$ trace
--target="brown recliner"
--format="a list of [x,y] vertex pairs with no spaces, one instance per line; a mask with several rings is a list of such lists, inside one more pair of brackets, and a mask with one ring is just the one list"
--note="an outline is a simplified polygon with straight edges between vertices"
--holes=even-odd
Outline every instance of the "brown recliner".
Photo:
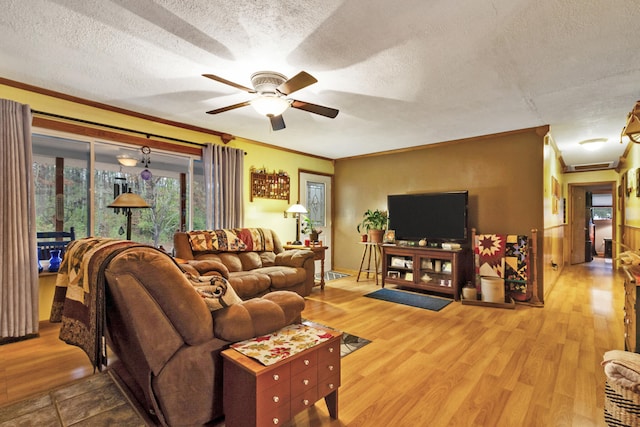
[[134,247],[125,250],[114,257],[105,269],[106,287],[106,319],[109,343],[118,360],[109,366],[148,412],[165,425],[200,425],[222,416],[222,363],[220,352],[228,347],[231,341],[239,341],[275,331],[289,324],[299,322],[305,299],[295,293],[286,291],[276,292],[211,312],[203,300],[196,292],[174,260],[163,252],[150,247]]

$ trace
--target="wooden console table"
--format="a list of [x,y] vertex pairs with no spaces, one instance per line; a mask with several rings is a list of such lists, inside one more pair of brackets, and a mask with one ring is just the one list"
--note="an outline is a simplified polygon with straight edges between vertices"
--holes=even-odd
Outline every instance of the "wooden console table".
[[223,403],[226,427],[267,426],[280,425],[284,424],[298,413],[308,408],[320,399],[324,398],[331,418],[338,419],[338,388],[340,384],[340,338],[343,333],[333,330],[325,329],[332,337],[328,340],[272,365],[267,366],[233,349],[228,349],[222,352],[224,367]]
[[441,293],[452,295],[457,302],[460,298],[460,291],[465,282],[472,279],[473,261],[471,252],[468,248],[452,250],[414,246],[404,246],[384,244],[382,248],[382,285],[384,289],[386,283],[395,284],[401,287]]
[[317,284],[321,286],[321,290],[324,290],[325,281],[324,278],[325,270],[324,272],[325,252],[328,248],[328,246],[316,246],[294,245],[290,245],[288,244],[283,246],[284,249],[308,249],[314,251],[314,260],[319,260],[321,265],[320,280]]

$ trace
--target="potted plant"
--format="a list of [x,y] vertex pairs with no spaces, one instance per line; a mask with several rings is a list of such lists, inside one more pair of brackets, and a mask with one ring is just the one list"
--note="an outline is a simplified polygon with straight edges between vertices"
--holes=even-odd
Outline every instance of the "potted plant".
[[[364,232],[369,234],[369,238],[372,243],[382,243],[382,237],[386,228],[388,220],[388,212],[377,209],[375,210],[368,209],[363,215],[363,219],[357,226],[357,230],[360,234]],[[362,241],[366,241],[364,237]]]
[[302,234],[308,234],[310,241],[315,242],[319,241],[319,235],[323,231],[315,227],[312,220],[307,216],[303,217],[303,224],[301,230]]

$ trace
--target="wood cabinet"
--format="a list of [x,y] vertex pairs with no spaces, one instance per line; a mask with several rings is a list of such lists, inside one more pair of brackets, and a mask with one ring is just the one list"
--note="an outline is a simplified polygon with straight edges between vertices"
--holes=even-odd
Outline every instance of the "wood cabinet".
[[636,353],[640,353],[639,339],[637,326],[639,314],[636,305],[639,296],[638,294],[639,290],[637,277],[629,267],[624,267],[625,276],[624,287],[625,292],[624,315],[624,330],[625,350]]
[[307,409],[320,399],[324,397],[330,416],[335,419],[338,417],[338,388],[340,384],[340,331],[326,330],[333,335],[329,340],[310,348],[270,366],[265,366],[255,360],[245,356],[233,349],[228,349],[222,352],[223,360],[223,402],[225,417],[226,427],[267,426],[282,425],[303,410]]
[[472,259],[469,249],[449,250],[434,248],[388,245],[382,245],[382,286],[388,283],[403,287],[423,290],[452,295],[456,301],[460,299],[460,291],[467,280],[471,280],[472,268]]

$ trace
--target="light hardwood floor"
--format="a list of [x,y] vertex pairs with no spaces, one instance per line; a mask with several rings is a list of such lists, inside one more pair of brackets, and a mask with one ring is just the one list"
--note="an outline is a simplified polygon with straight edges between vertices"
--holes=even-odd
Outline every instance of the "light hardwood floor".
[[[603,426],[604,376],[600,363],[604,351],[623,348],[623,274],[597,258],[593,263],[566,267],[560,279],[548,296],[544,308],[519,306],[514,310],[469,306],[453,302],[438,313],[361,297],[377,288],[372,280],[356,282],[354,277],[328,282],[323,293],[317,287],[307,301],[304,318],[372,340],[370,344],[342,359],[342,385],[339,393],[339,420],[331,420],[322,401],[294,418],[292,426]],[[0,346],[0,406],[91,374],[92,370],[84,353],[57,340],[57,328],[43,322],[40,338]]]

